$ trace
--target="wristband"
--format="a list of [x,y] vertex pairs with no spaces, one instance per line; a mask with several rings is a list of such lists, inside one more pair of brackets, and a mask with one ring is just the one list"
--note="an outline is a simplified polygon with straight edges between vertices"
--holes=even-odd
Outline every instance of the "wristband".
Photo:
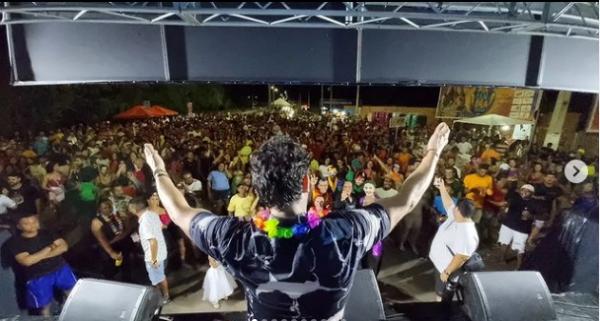
[[154,177],[167,176],[168,176],[168,172],[167,174],[166,170],[162,169],[156,169],[153,174]]
[[429,149],[428,148],[427,153],[432,152],[433,152],[435,157],[441,157],[441,152],[435,149]]

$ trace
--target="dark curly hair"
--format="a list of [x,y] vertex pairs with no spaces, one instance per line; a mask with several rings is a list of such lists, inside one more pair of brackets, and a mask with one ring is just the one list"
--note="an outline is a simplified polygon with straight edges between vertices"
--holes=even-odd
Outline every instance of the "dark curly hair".
[[300,145],[293,141],[289,136],[277,135],[265,142],[258,150],[254,152],[250,160],[250,165],[253,185],[263,204],[268,207],[276,207],[280,209],[288,208],[291,204],[299,199],[301,195],[303,179],[307,173],[309,164],[309,159],[307,151],[303,149]]

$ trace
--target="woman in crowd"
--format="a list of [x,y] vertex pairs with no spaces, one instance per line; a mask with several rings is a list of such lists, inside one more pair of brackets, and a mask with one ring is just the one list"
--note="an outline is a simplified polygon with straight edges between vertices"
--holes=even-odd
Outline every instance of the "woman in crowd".
[[102,191],[104,191],[110,189],[114,180],[113,176],[110,172],[108,167],[104,165],[102,165],[101,167],[100,165],[100,170],[97,178],[97,182],[96,184],[98,188]]
[[543,171],[543,167],[541,163],[537,162],[536,161],[533,165],[532,171],[528,174],[527,179],[527,183],[534,185],[543,183],[545,175]]
[[186,264],[186,260],[187,250],[185,242],[185,238],[183,233],[180,228],[175,225],[171,220],[166,210],[161,206],[161,202],[157,192],[152,192],[148,198],[147,197],[148,210],[158,215],[162,224],[163,233],[168,245],[176,242],[179,250],[180,260],[181,264]]
[[47,167],[47,174],[44,178],[42,183],[42,187],[47,193],[48,199],[52,208],[55,210],[57,209],[59,204],[65,199],[65,179],[63,174],[60,170],[61,164],[55,161],[51,161]]

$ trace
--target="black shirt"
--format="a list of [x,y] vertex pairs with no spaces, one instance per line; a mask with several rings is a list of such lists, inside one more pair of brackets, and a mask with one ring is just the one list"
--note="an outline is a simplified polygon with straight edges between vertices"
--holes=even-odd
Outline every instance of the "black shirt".
[[[21,253],[26,252],[30,254],[34,254],[53,243],[57,238],[48,232],[40,230],[37,236],[33,238],[25,238],[18,234],[12,237],[8,242],[10,251],[13,257]],[[61,255],[46,259],[28,267],[16,264],[24,274],[26,280],[30,280],[35,279],[41,276],[46,275],[59,269],[66,263],[63,259]]]
[[342,192],[337,192],[339,193],[335,193],[335,195],[333,205],[333,209],[336,210],[343,210],[347,208],[351,209],[356,207],[357,200],[355,199],[353,195],[351,195],[343,201],[341,200]]
[[183,160],[183,170],[189,172],[192,176],[193,177],[198,177],[198,168],[196,160],[190,160],[186,158],[186,159]]
[[8,190],[9,192],[8,197],[12,199],[18,206],[14,209],[9,209],[8,213],[10,214],[11,219],[16,220],[19,214],[33,214],[37,213],[36,200],[40,198],[40,194],[37,189],[30,185],[22,184],[20,188],[16,189],[9,188]]
[[[520,194],[517,193],[515,189],[510,189],[507,195],[508,204],[508,212],[502,224],[518,232],[528,234],[532,231],[533,216],[537,215],[539,212],[537,205],[538,204],[533,198],[523,199]],[[524,220],[522,216],[526,209],[532,216]]]
[[562,192],[560,188],[556,186],[548,187],[543,184],[537,184],[535,187],[535,191],[534,196],[538,202],[538,206],[540,209],[537,219],[544,221],[549,219],[551,214],[552,209],[554,202],[557,198],[561,196]]
[[[237,218],[219,216],[206,212],[198,214],[192,221],[190,232],[193,242],[203,251],[217,260],[244,285],[246,298],[248,303],[248,319],[268,320],[297,319],[327,319],[344,309],[355,274],[361,259],[372,246],[390,233],[390,221],[388,213],[380,205],[374,204],[362,209],[346,209],[332,212],[305,236],[288,239],[271,239],[251,223],[238,220]],[[285,220],[281,219],[279,225],[283,227],[290,227],[299,222],[306,222],[306,217],[299,216],[292,219]]]

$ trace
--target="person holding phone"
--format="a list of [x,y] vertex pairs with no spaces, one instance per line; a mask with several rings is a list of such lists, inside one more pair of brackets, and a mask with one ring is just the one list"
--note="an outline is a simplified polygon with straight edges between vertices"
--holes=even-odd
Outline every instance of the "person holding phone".
[[438,301],[448,302],[452,299],[453,293],[447,286],[448,281],[456,281],[455,272],[460,270],[463,266],[475,252],[479,244],[479,238],[475,224],[472,219],[476,211],[473,202],[467,199],[462,199],[455,203],[451,197],[442,178],[436,177],[434,180],[434,186],[439,189],[443,204],[448,217],[439,227],[437,232],[432,242],[429,257],[436,269],[435,289]]

